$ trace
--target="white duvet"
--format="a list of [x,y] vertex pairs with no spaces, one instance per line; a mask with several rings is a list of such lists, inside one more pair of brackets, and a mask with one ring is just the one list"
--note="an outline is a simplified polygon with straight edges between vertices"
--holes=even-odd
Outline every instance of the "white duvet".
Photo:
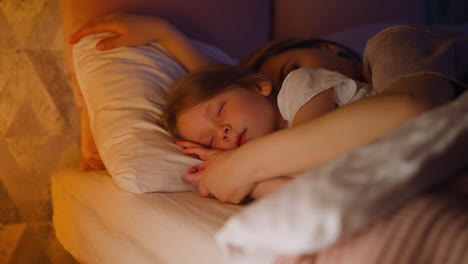
[[200,198],[194,193],[167,193],[135,194],[129,193],[118,188],[106,171],[84,172],[77,169],[70,169],[58,172],[54,175],[52,189],[54,212],[53,220],[58,240],[76,259],[83,263],[94,264],[150,264],[174,264],[189,263],[218,264],[226,262],[223,257],[221,251],[216,245],[214,239],[214,234],[230,216],[242,206],[223,204],[213,199]]

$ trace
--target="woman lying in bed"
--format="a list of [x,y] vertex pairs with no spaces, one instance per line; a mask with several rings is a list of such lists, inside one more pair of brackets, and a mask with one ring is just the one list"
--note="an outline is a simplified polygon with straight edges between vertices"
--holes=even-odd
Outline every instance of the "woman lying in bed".
[[[191,169],[185,178],[197,185],[202,196],[212,195],[224,202],[240,203],[249,194],[257,198],[264,196],[289,181],[294,175],[317,166],[343,153],[379,138],[418,114],[438,106],[454,98],[464,86],[459,80],[467,68],[466,62],[456,60],[468,52],[467,37],[457,33],[433,29],[400,26],[384,30],[368,42],[362,65],[346,48],[331,42],[316,42],[279,43],[264,47],[243,61],[243,65],[271,78],[266,78],[232,67],[223,67],[231,72],[219,78],[217,87],[223,88],[182,107],[174,113],[173,126],[186,141],[179,142],[185,149],[184,154],[196,154],[205,161],[200,167]],[[192,79],[199,76],[211,81],[221,73],[213,68],[201,69],[217,63],[199,53],[183,35],[165,21],[152,17],[122,14],[109,16],[98,20],[79,31],[73,36],[71,42],[75,43],[84,36],[101,32],[113,32],[116,36],[99,42],[97,48],[103,50],[126,45],[140,45],[152,41],[160,41],[183,65],[191,73],[178,84],[183,91],[196,86]],[[309,94],[298,102],[287,100],[287,96],[297,92]],[[279,92],[287,95],[276,97],[275,85],[281,83],[286,80]],[[232,114],[241,112],[242,103],[248,103],[248,109],[242,115]],[[455,41],[459,55],[453,56]],[[322,71],[306,67],[319,67],[328,71]],[[217,113],[222,117],[230,117],[234,119],[218,118]],[[373,84],[367,86],[359,81]],[[208,87],[200,86],[202,92]],[[298,71],[292,71],[297,68],[305,68]],[[237,136],[232,145],[233,135]],[[265,115],[257,115],[260,110]],[[178,101],[188,98],[183,96]],[[287,104],[282,108],[277,106]]]

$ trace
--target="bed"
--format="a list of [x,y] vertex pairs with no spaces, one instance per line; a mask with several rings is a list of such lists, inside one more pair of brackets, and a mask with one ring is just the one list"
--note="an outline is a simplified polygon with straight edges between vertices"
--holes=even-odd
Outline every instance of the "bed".
[[[212,199],[198,197],[192,186],[180,179],[186,168],[200,162],[178,154],[179,150],[157,124],[160,114],[161,98],[166,94],[168,85],[183,73],[183,69],[172,60],[157,43],[101,54],[92,49],[101,36],[95,34],[68,51],[70,67],[80,86],[89,107],[92,128],[107,170],[87,172],[74,168],[59,169],[52,178],[53,220],[58,240],[80,263],[273,263],[279,255],[293,256],[315,252],[315,263],[462,263],[468,259],[467,196],[468,95],[464,94],[456,101],[445,107],[429,113],[399,129],[384,139],[347,154],[335,161],[305,175],[266,199],[249,204],[237,205],[224,204]],[[231,0],[223,4],[207,0],[196,6],[188,5],[177,13],[178,1],[136,1],[130,4],[125,1],[108,1],[118,6],[111,10],[91,12],[91,17],[118,10],[128,10],[160,15],[172,20],[185,31],[191,32],[195,43],[207,54],[230,64],[241,55],[273,38],[293,36],[320,36],[339,41],[361,52],[367,39],[384,27],[402,23],[426,23],[428,11],[425,1],[413,1],[408,8],[405,1],[386,1],[376,4],[358,1],[362,5],[357,14],[345,16],[347,1],[333,1],[314,5],[316,16],[307,23],[299,23],[309,15],[303,11],[312,9],[308,1],[255,1],[255,5]],[[65,36],[85,22],[86,18],[69,19],[64,16]],[[379,169],[374,165],[390,154],[396,157],[385,167]],[[121,71],[122,64],[133,66],[131,74],[138,72],[140,78],[124,78],[130,71]],[[136,94],[140,96],[137,101],[125,100],[122,108],[136,110],[128,113],[114,105],[122,104],[122,98],[131,98]],[[74,4],[70,1],[61,1],[64,10],[91,3]],[[400,174],[400,184],[391,181],[389,175]],[[343,193],[325,201],[325,193]],[[349,181],[345,179],[354,173],[361,180]],[[205,10],[208,5],[217,11],[215,16]],[[119,83],[122,88],[116,92],[110,84]],[[337,23],[329,14],[343,16]],[[223,30],[236,33],[225,38]],[[304,228],[314,219],[313,229]],[[396,12],[394,16],[389,16],[388,8]],[[232,22],[235,15],[243,18]],[[306,201],[322,201],[318,205]],[[373,159],[364,159],[371,152]],[[148,90],[156,84],[161,88]],[[458,26],[462,30],[468,30],[467,26]],[[290,19],[292,14],[297,14],[296,19]],[[344,8],[333,9],[338,4]],[[126,89],[130,84],[134,89]]]
[[[408,131],[402,130],[392,138],[343,158],[338,161],[354,168],[351,173],[334,174],[326,167],[305,176],[269,197],[249,205],[237,205],[223,204],[214,199],[200,198],[193,192],[133,194],[118,187],[106,171],[83,172],[76,168],[58,171],[53,177],[54,226],[59,240],[76,259],[83,263],[273,263],[275,255],[285,249],[292,255],[309,250],[324,247],[316,257],[316,263],[465,263],[467,258],[468,234],[468,172],[466,166],[466,147],[468,140],[467,104],[468,95],[457,102],[465,107],[459,111],[439,113],[444,116],[453,115],[455,121],[447,122],[451,125],[464,123],[462,133],[456,133],[441,146],[429,147],[433,139],[428,142],[417,140],[411,147],[399,145],[396,138],[406,138]],[[362,193],[378,186],[392,186],[389,175],[394,173],[395,165],[390,163],[379,177],[373,177],[357,184],[343,179],[350,176],[380,175],[373,162],[362,162],[363,158],[355,158],[369,151],[375,154],[376,147],[382,153],[374,156],[384,158],[390,153],[401,158],[415,153],[412,159],[406,159],[407,163],[420,164],[408,175],[413,175],[412,180],[384,191],[385,195],[369,196]],[[360,202],[346,206],[345,211],[352,211],[366,219],[339,218],[348,221],[340,225],[335,223],[323,205],[333,208],[334,202],[320,200],[320,193],[338,192],[347,194],[342,196],[333,196],[342,204],[339,198],[360,197]],[[309,225],[314,220],[319,228],[312,230],[302,228]],[[320,244],[326,236],[337,240],[325,245]],[[346,233],[338,239],[329,233]],[[322,201],[318,209],[315,203],[306,202],[313,200]],[[384,150],[390,141],[390,147],[401,149]],[[408,195],[413,197],[409,202],[403,203]],[[440,183],[437,188],[427,188],[436,183]],[[314,184],[307,184],[308,179],[314,179]],[[312,241],[297,238],[317,238]],[[356,230],[356,226],[367,226]],[[405,163],[397,159],[395,163]],[[304,193],[311,194],[308,198]]]

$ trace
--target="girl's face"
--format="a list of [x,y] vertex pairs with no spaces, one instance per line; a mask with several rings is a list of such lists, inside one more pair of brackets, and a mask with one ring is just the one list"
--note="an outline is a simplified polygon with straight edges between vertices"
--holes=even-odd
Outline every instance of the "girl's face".
[[184,139],[198,143],[210,148],[226,150],[236,148],[253,139],[261,137],[271,133],[279,129],[284,122],[274,102],[269,97],[272,87],[271,82],[263,81],[256,84],[256,87],[249,88],[235,87],[181,113],[177,118],[177,126],[180,134]]
[[260,67],[259,72],[271,77],[275,81],[278,83],[282,83],[287,74],[293,70],[302,67],[315,67],[327,69],[333,71],[339,72],[355,80],[362,80],[362,64],[358,62],[342,57],[338,55],[338,49],[333,44],[324,44],[320,47],[314,48],[292,49],[271,57],[265,61],[263,65]]

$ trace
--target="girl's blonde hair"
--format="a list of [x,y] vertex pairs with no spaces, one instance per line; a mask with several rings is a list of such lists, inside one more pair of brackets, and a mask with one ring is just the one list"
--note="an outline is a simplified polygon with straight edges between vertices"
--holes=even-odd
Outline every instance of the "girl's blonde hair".
[[222,93],[237,87],[249,89],[254,86],[260,81],[268,81],[272,83],[273,87],[271,95],[275,98],[278,92],[278,87],[274,85],[271,79],[263,75],[236,66],[226,65],[213,65],[187,74],[176,83],[168,97],[165,112],[163,118],[164,125],[170,134],[176,138],[181,138],[180,134],[177,127],[177,118],[181,113],[206,101]]

